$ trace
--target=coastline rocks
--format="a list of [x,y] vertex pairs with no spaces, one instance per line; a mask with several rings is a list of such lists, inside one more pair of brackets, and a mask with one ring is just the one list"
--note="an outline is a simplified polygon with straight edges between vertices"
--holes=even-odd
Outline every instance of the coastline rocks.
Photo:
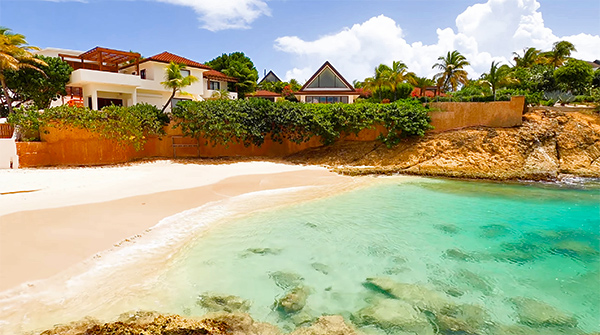
[[368,288],[385,294],[393,298],[405,301],[415,307],[422,311],[438,312],[447,307],[452,306],[452,303],[441,294],[437,292],[418,284],[399,283],[389,278],[383,277],[375,277],[373,278],[367,278],[365,285]]
[[572,316],[567,314],[548,304],[534,299],[522,297],[517,297],[510,300],[513,304],[517,313],[518,319],[520,323],[533,327],[576,327],[578,323],[576,319]]
[[231,295],[222,295],[211,293],[204,293],[198,297],[197,301],[197,305],[201,306],[210,312],[218,312],[222,311],[231,313],[232,312],[247,312],[251,305],[250,301],[245,300],[239,297]]
[[218,312],[206,315],[202,320],[203,322],[210,321],[223,324],[227,326],[225,334],[230,335],[278,335],[282,334],[278,327],[269,323],[257,322],[247,313],[232,313]]
[[303,309],[306,304],[307,299],[309,294],[309,289],[305,287],[300,286],[291,289],[280,299],[276,301],[275,305],[276,309],[284,313],[289,314],[295,313]]
[[297,329],[288,335],[360,335],[352,326],[347,324],[342,316],[335,315],[333,316],[323,316],[318,319],[314,324],[309,327],[302,327]]
[[360,326],[374,325],[386,331],[393,330],[399,330],[411,332],[421,335],[434,335],[433,329],[424,315],[416,310],[408,303],[400,300],[392,299],[379,299],[372,304],[360,310],[352,315],[353,322]]
[[300,286],[304,280],[304,278],[298,274],[292,272],[277,271],[269,273],[269,277],[274,281],[277,286],[285,290],[295,287]]

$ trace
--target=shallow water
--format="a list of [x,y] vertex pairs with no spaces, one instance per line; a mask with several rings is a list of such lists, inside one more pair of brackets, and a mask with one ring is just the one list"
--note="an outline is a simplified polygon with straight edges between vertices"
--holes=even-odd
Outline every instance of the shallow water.
[[[388,178],[369,187],[322,199],[259,213],[219,225],[205,232],[178,254],[154,290],[162,297],[160,304],[166,311],[189,315],[200,315],[208,311],[197,303],[199,295],[207,293],[235,295],[251,302],[250,312],[256,319],[276,323],[287,331],[295,327],[288,315],[275,311],[274,302],[295,284],[308,288],[310,293],[304,310],[313,316],[325,314],[340,314],[348,318],[371,303],[374,293],[363,284],[368,277],[388,277],[400,283],[413,283],[437,291],[455,304],[475,304],[483,307],[495,324],[515,324],[520,321],[513,298],[525,297],[546,303],[576,318],[579,328],[588,332],[599,331],[600,299],[600,193],[597,187],[585,189],[552,185],[531,185],[427,179],[396,180]],[[289,285],[278,277],[297,277]]]

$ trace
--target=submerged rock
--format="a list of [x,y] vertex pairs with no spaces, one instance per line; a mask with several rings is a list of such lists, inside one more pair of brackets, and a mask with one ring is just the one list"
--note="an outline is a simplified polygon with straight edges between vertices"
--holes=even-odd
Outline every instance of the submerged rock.
[[522,297],[511,298],[511,301],[514,305],[520,323],[533,327],[550,327],[554,326],[559,327],[576,327],[578,322],[576,318],[546,303],[534,299]]
[[434,331],[426,317],[421,313],[413,308],[409,303],[400,300],[392,299],[378,299],[371,305],[360,310],[352,316],[354,323],[361,326],[375,325],[387,332],[395,330],[400,330],[410,332],[421,335],[433,335]]
[[316,262],[311,264],[312,268],[317,271],[323,273],[324,275],[328,275],[330,270],[328,266],[322,263],[321,263]]
[[492,324],[488,313],[483,307],[476,305],[464,304],[442,309],[444,310],[435,315],[435,322],[441,331],[444,333],[452,332],[458,334],[458,333],[469,334],[481,334],[487,326]]
[[551,249],[552,253],[566,256],[579,259],[588,257],[593,256],[598,256],[599,252],[588,244],[580,241],[574,240],[566,240],[555,243]]
[[197,300],[197,304],[205,309],[210,312],[218,312],[222,311],[227,312],[247,312],[251,306],[251,302],[243,299],[239,297],[231,295],[222,295],[211,293],[206,293],[199,296]]
[[256,322],[248,313],[231,313],[219,312],[206,315],[202,321],[210,320],[221,323],[227,326],[226,333],[228,335],[280,335],[281,333],[277,326],[268,323]]
[[462,269],[457,271],[454,275],[454,277],[459,284],[463,284],[460,287],[466,291],[470,291],[475,290],[487,295],[493,294],[493,288],[490,284],[487,279],[482,276],[472,272],[465,269]]
[[287,314],[295,313],[303,309],[306,304],[307,299],[309,294],[309,289],[305,287],[296,287],[287,292],[281,299],[277,300],[275,305],[276,309]]
[[459,233],[461,230],[459,227],[453,224],[437,224],[433,227],[443,232],[444,233],[452,235]]
[[493,253],[492,258],[497,261],[504,262],[514,263],[518,264],[522,264],[536,260],[541,259],[543,256],[544,251],[539,245],[531,243],[524,241],[509,243],[503,243],[501,246],[502,251],[498,253]]
[[417,284],[399,283],[389,278],[383,277],[377,277],[373,278],[367,278],[365,285],[365,287],[378,291],[396,299],[402,300],[423,311],[437,312],[448,306],[452,306],[452,303],[446,298],[444,294],[434,291],[422,285]]
[[481,236],[483,237],[492,239],[508,235],[511,233],[511,229],[507,226],[506,225],[494,224],[490,225],[480,226],[481,232]]
[[298,274],[291,272],[277,271],[269,273],[269,277],[274,281],[277,286],[285,290],[295,287],[300,286],[304,280],[304,278]]
[[446,258],[460,261],[469,262],[474,262],[478,259],[472,254],[463,251],[459,249],[454,248],[452,249],[448,249],[445,251],[443,256]]
[[302,327],[297,329],[288,335],[360,335],[352,326],[347,324],[342,316],[335,315],[333,316],[323,316],[318,319],[314,324],[309,327]]
[[266,247],[268,248],[250,248],[246,249],[244,253],[240,256],[244,258],[247,257],[251,255],[258,255],[262,256],[269,255],[277,255],[281,254],[282,250],[283,249],[274,248],[270,248]]

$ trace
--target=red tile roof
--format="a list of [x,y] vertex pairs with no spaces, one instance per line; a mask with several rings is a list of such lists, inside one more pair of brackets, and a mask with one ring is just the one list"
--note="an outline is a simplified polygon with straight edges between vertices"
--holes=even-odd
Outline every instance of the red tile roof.
[[251,94],[251,96],[258,97],[281,97],[281,94],[264,90],[257,90],[257,91]]
[[219,80],[231,82],[235,82],[239,81],[236,78],[228,76],[225,74],[218,71],[212,69],[208,71],[203,73],[203,76],[206,78]]
[[156,61],[160,62],[167,63],[173,62],[183,64],[185,65],[202,69],[212,69],[208,66],[174,54],[165,51],[161,53],[148,58],[144,59],[144,61]]

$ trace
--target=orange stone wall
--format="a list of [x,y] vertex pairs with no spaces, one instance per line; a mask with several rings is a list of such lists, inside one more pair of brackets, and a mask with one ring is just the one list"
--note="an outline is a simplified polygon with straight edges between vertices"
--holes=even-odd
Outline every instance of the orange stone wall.
[[[97,165],[121,163],[140,158],[161,157],[169,158],[174,157],[172,143],[185,144],[197,143],[195,139],[183,137],[180,130],[169,126],[165,128],[167,135],[161,138],[150,136],[142,150],[136,151],[131,145],[122,145],[115,141],[104,139],[99,135],[83,129],[61,129],[50,127],[41,132],[41,142],[17,142],[20,167],[69,165]],[[431,103],[429,107],[440,110],[430,112],[432,124],[435,128],[432,132],[437,132],[474,126],[509,127],[520,125],[524,106],[524,97],[513,97],[510,102],[468,103]],[[252,145],[246,147],[242,144],[232,143],[228,146],[207,144],[205,139],[199,138],[199,147],[176,147],[176,157],[212,157],[235,156],[278,157],[289,155],[310,148],[321,146],[320,138],[314,136],[309,142],[298,144],[287,141],[280,143],[267,139],[263,145],[259,147]],[[350,134],[341,137],[347,141],[373,141],[384,128],[378,125],[375,129],[366,129],[356,135]]]

